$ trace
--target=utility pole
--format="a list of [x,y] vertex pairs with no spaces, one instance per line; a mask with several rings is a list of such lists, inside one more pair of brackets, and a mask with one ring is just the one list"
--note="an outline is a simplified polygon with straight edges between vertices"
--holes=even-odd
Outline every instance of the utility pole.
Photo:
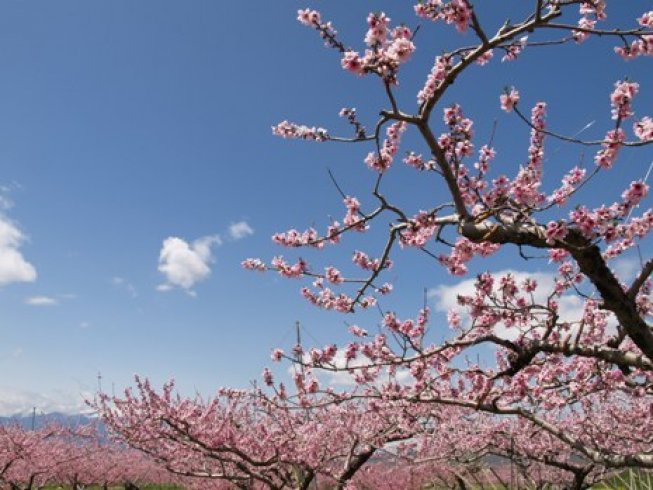
[[514,489],[514,439],[511,435],[510,450],[510,484],[511,490]]
[[32,415],[31,428],[33,432],[35,429],[35,422],[36,412],[36,408],[34,405],[32,412]]
[[297,350],[296,348],[295,354],[296,360],[300,367],[302,375],[306,374],[305,373],[304,365],[303,364],[302,353],[299,348],[302,344],[301,343],[301,329],[300,322],[296,320],[295,324],[296,332],[296,344]]

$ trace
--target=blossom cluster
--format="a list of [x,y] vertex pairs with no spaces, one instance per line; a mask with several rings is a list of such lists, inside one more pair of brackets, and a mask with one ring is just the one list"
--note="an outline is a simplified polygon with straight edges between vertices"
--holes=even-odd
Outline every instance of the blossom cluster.
[[508,62],[516,60],[518,56],[522,53],[527,44],[528,36],[523,36],[518,40],[511,43],[503,49],[507,52],[502,58],[501,62]]
[[403,160],[404,163],[409,166],[421,171],[428,170],[433,170],[436,168],[436,164],[434,160],[430,159],[425,161],[422,156],[415,153],[411,151],[407,153],[406,157]]
[[464,157],[472,155],[473,145],[471,141],[474,135],[473,128],[473,121],[463,115],[462,108],[457,103],[443,110],[444,114],[443,118],[445,123],[449,126],[449,131],[441,135],[438,139],[438,143],[444,151],[446,157],[452,161],[457,161]]
[[649,141],[653,140],[653,118],[647,116],[634,123],[633,130],[636,136],[642,141]]
[[472,13],[468,3],[464,0],[451,0],[447,3],[442,0],[429,0],[420,2],[414,6],[415,13],[419,16],[434,21],[443,20],[448,24],[453,24],[459,32],[465,32],[469,25]]
[[374,152],[370,152],[365,159],[367,166],[372,169],[382,173],[389,169],[393,162],[395,156],[398,151],[402,135],[408,125],[404,122],[399,121],[389,126],[386,132],[386,138],[384,141],[379,153]]
[[545,200],[545,195],[539,191],[542,181],[542,167],[544,151],[544,137],[546,106],[544,102],[539,102],[533,108],[531,114],[531,124],[532,126],[529,150],[529,159],[527,165],[521,168],[517,176],[511,184],[510,189],[511,194],[515,201],[522,205],[530,207],[542,204]]
[[470,261],[474,256],[486,257],[496,252],[501,246],[487,241],[476,243],[460,236],[457,240],[450,254],[446,255],[442,254],[438,256],[439,262],[448,269],[450,274],[458,276],[465,275],[467,271],[466,263]]
[[328,140],[329,136],[326,129],[314,127],[310,127],[303,125],[299,125],[285,120],[277,125],[272,127],[272,131],[274,135],[287,139],[298,139],[311,140],[321,142]]
[[431,212],[421,211],[407,222],[405,229],[400,232],[400,242],[402,246],[419,247],[423,247],[436,233],[439,227],[436,221],[436,214]]
[[452,68],[451,61],[451,57],[447,55],[436,56],[434,64],[428,76],[424,86],[417,94],[417,101],[422,104],[427,102],[432,99],[438,89],[442,87],[442,85]]
[[595,156],[594,160],[597,166],[608,169],[612,167],[618,155],[620,149],[626,140],[625,132],[620,128],[608,131],[601,146],[601,150],[599,150]]
[[369,255],[364,252],[358,250],[353,253],[352,260],[354,264],[355,264],[363,270],[378,271],[382,269],[387,269],[391,268],[393,264],[391,260],[387,259],[382,263],[380,258],[379,260],[378,258],[374,259],[370,258]]
[[500,96],[501,109],[507,112],[511,112],[516,104],[520,101],[520,95],[518,91],[513,87],[509,90],[506,90],[506,92]]
[[586,174],[586,170],[577,166],[571,169],[562,179],[562,185],[558,188],[554,190],[548,198],[548,200],[558,205],[562,205],[566,203],[567,199],[571,196],[578,186],[583,180]]
[[628,45],[616,47],[615,52],[627,60],[628,60],[642,56],[653,56],[653,35],[650,30],[653,30],[653,11],[647,11],[637,20],[641,27],[649,29],[649,32],[640,35]]
[[303,24],[318,30],[329,46],[339,49],[342,53],[341,64],[343,69],[357,75],[365,75],[369,73],[375,73],[384,79],[388,84],[397,84],[397,73],[400,65],[408,61],[415,50],[415,46],[412,40],[412,31],[404,25],[390,29],[390,18],[384,13],[370,13],[367,19],[368,30],[365,36],[365,42],[368,47],[363,55],[353,49],[347,48],[336,39],[336,32],[329,23],[322,23],[319,12],[306,9],[298,11],[298,20]]
[[626,119],[634,115],[631,104],[632,100],[639,90],[639,84],[633,82],[623,81],[619,81],[615,83],[615,88],[610,97],[612,106],[612,120],[619,120]]

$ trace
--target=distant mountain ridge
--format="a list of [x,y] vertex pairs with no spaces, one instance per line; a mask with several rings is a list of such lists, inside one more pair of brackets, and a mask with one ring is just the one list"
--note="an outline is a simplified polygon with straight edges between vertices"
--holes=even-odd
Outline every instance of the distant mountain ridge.
[[55,423],[70,427],[90,424],[98,419],[84,414],[67,414],[54,412],[45,414],[26,414],[22,413],[11,416],[4,416],[0,417],[0,424],[16,423],[27,429],[42,427],[50,423]]

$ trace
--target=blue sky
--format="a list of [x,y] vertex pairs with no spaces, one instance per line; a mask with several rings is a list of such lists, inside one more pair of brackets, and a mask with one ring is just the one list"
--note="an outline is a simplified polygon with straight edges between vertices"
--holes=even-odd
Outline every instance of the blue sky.
[[[368,128],[385,102],[377,80],[359,79],[341,71],[337,54],[323,48],[316,34],[296,23],[296,9],[311,6],[333,21],[346,43],[361,50],[367,12],[384,9],[394,21],[417,25],[410,2],[374,1],[342,2],[253,1],[249,2],[144,0],[107,2],[63,0],[56,2],[5,2],[0,5],[0,160],[2,222],[12,226],[21,257],[16,278],[0,285],[0,411],[70,407],[79,394],[94,391],[100,371],[104,388],[126,386],[135,372],[152,377],[157,383],[174,376],[184,392],[211,392],[220,385],[246,386],[268,363],[270,347],[290,343],[293,321],[300,320],[317,343],[346,339],[344,322],[376,323],[374,315],[357,319],[311,309],[298,294],[299,284],[241,270],[240,260],[252,256],[267,258],[282,252],[269,241],[273,232],[315,225],[323,230],[330,216],[341,216],[344,209],[326,171],[331,168],[345,190],[372,205],[368,191],[375,176],[361,163],[369,147],[307,144],[274,139],[269,127],[285,118],[347,134],[349,128],[336,116],[342,106],[355,106]],[[458,82],[447,102],[457,101],[476,122],[479,146],[498,119],[496,142],[500,163],[509,174],[525,159],[528,129],[499,110],[498,97],[504,85],[516,85],[522,93],[522,107],[546,99],[551,127],[570,134],[595,121],[583,135],[599,139],[611,125],[608,95],[615,80],[627,75],[642,85],[635,107],[639,116],[653,113],[653,72],[647,59],[625,63],[612,53],[613,41],[600,39],[578,49],[527,50],[516,63],[493,62],[485,69],[475,67]],[[402,253],[396,272],[396,293],[382,305],[408,316],[422,304],[422,290],[458,282],[415,252]],[[410,111],[435,54],[470,41],[450,27],[425,25],[418,35],[415,57],[405,68],[397,98]],[[386,180],[386,194],[413,211],[438,203],[438,183],[398,166]],[[645,174],[652,151],[624,152],[619,168],[601,180],[602,193],[582,196],[591,203],[616,199],[628,182]],[[577,163],[580,150],[549,141],[549,184],[554,185],[564,169]],[[518,19],[525,2],[502,0],[478,7],[489,26],[500,26],[507,15]],[[319,264],[347,262],[352,249],[375,243],[372,237],[358,237],[320,260]],[[157,268],[164,241],[173,237],[165,249],[186,261],[167,276]],[[611,21],[632,19],[651,7],[648,1],[631,0]],[[516,266],[510,253],[476,266],[498,270]],[[403,148],[423,152],[414,134],[407,134]]]

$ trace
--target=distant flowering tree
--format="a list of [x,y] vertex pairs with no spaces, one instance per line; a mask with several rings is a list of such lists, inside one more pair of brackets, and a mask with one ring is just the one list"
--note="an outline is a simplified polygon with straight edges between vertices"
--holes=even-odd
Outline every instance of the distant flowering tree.
[[397,454],[404,460],[417,467],[432,467],[441,469],[430,473],[439,477],[465,481],[472,487],[482,481],[491,481],[509,488],[544,488],[548,486],[579,490],[589,488],[617,473],[595,463],[578,451],[537,425],[514,417],[504,418],[470,409],[458,409],[447,411],[447,417],[441,418],[437,431],[437,438],[432,434],[417,435]]
[[139,488],[136,484],[151,483],[170,483],[175,481],[175,477],[160,465],[140,452],[109,442],[99,433],[95,425],[84,425],[77,427],[67,427],[54,423],[33,430],[27,429],[17,424],[0,425],[0,488],[15,490],[33,490],[51,486],[65,486],[74,490],[80,490],[92,485],[97,485],[106,489],[120,485],[132,490]]
[[[524,259],[545,254],[555,279],[544,281],[535,274],[516,275],[485,272],[477,276],[472,292],[462,292],[447,318],[452,331],[445,341],[433,341],[429,335],[429,307],[425,307],[414,319],[401,319],[392,310],[382,311],[381,333],[373,334],[358,326],[351,326],[352,341],[346,345],[272,353],[275,360],[286,358],[305,367],[295,377],[297,393],[290,396],[276,384],[274,400],[296,400],[302,407],[327,400],[337,402],[356,397],[402,401],[415,407],[451,405],[500,416],[518,416],[525,427],[536,427],[545,436],[571,450],[589,464],[600,468],[653,467],[653,343],[651,289],[653,259],[643,246],[640,268],[629,283],[614,269],[614,259],[645,242],[653,226],[653,210],[643,206],[649,190],[642,167],[619,169],[633,174],[633,181],[617,196],[598,206],[583,203],[589,192],[596,192],[599,175],[616,171],[621,150],[653,144],[653,118],[635,112],[639,83],[615,76],[614,91],[605,99],[607,130],[599,140],[583,140],[551,130],[546,121],[547,105],[538,101],[529,112],[522,109],[519,89],[511,88],[496,96],[501,109],[514,114],[530,128],[530,146],[524,162],[494,164],[498,149],[475,141],[474,124],[459,103],[443,106],[444,97],[458,78],[467,76],[470,66],[513,61],[554,44],[580,50],[589,38],[602,38],[625,60],[653,55],[653,11],[643,13],[629,26],[610,25],[608,0],[531,0],[531,11],[516,21],[517,13],[505,13],[511,20],[492,27],[478,15],[472,0],[424,0],[414,5],[414,13],[425,22],[452,24],[459,33],[467,33],[464,46],[436,55],[413,107],[400,107],[397,97],[401,70],[416,49],[416,32],[378,12],[369,14],[364,53],[349,47],[317,10],[299,10],[298,22],[317,31],[327,46],[338,52],[342,68],[358,77],[377,77],[388,101],[372,131],[366,129],[353,108],[339,112],[353,128],[353,137],[334,136],[329,130],[284,121],[272,129],[277,136],[324,142],[357,142],[372,147],[364,162],[376,176],[370,193],[377,205],[369,210],[359,198],[343,194],[345,217],[331,222],[323,234],[312,228],[278,233],[272,239],[281,246],[323,249],[343,243],[346,236],[379,225],[389,233],[376,254],[354,249],[351,258],[364,277],[349,277],[336,264],[310,265],[306,259],[245,259],[243,267],[257,271],[273,270],[285,277],[309,280],[300,291],[316,307],[347,313],[377,305],[378,297],[392,292],[392,285],[383,279],[403,249],[417,249],[456,277],[466,275],[471,259],[489,257],[501,250]],[[416,211],[402,208],[383,189],[398,159],[424,176],[433,174],[442,184]],[[544,185],[546,140],[556,140],[594,150],[594,164],[587,169],[577,165],[555,176],[560,185]],[[350,373],[358,386],[349,392],[336,393],[321,386],[315,370]],[[409,150],[399,157],[403,137],[410,132],[418,136],[425,151]],[[481,346],[490,346],[496,363],[472,362]],[[571,299],[581,307],[570,316],[560,304]],[[527,450],[539,462],[545,453]],[[624,8],[623,2],[610,2],[610,9]]]
[[184,398],[173,395],[173,383],[166,384],[160,392],[151,387],[148,381],[137,379],[138,393],[127,392],[124,397],[101,396],[96,405],[110,431],[131,446],[148,455],[173,474],[191,478],[201,488],[200,480],[228,482],[236,488],[307,489],[318,480],[327,481],[335,488],[343,488],[377,451],[390,443],[409,438],[428,417],[411,414],[394,404],[370,411],[366,404],[347,403],[340,405],[328,404],[308,410],[292,410],[282,404],[272,403],[256,391],[222,390],[211,400]]

